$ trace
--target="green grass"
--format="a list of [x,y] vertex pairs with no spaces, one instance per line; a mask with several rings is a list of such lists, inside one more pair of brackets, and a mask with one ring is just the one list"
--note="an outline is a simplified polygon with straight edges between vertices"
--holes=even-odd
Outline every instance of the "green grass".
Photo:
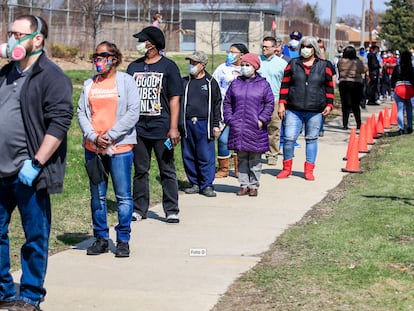
[[[230,298],[226,299],[226,307],[237,301],[239,305],[249,306],[238,310],[404,310],[414,310],[414,195],[412,189],[414,179],[412,146],[414,142],[414,136],[384,137],[361,162],[361,167],[364,173],[346,176],[340,185],[306,215],[303,220],[286,231],[280,236],[258,265],[241,277],[230,292]],[[217,310],[227,310],[218,305]]]

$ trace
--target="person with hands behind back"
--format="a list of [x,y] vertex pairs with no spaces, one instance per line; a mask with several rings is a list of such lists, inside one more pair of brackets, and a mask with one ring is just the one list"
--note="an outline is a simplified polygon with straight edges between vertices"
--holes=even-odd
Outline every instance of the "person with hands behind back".
[[[133,157],[133,147],[136,143],[136,134],[135,125],[139,117],[139,101],[140,97],[133,78],[127,74],[116,70],[122,61],[122,54],[115,44],[104,40],[97,47],[92,59],[96,67],[97,74],[85,82],[78,104],[78,120],[83,134],[85,151],[85,161],[89,161],[99,153],[106,171],[111,175],[115,196],[117,201],[118,223],[115,227],[117,244],[114,257],[129,257],[130,253],[129,246],[133,205],[131,189],[131,177]],[[97,255],[108,251],[109,228],[107,221],[107,207],[106,198],[108,183],[108,177],[96,184],[90,179],[91,204],[93,232],[96,239],[92,245],[87,248],[87,255]]]
[[[140,94],[140,117],[136,126],[137,132],[137,144],[134,149],[134,182],[133,189],[134,205],[133,220],[137,221],[147,218],[147,213],[149,209],[149,174],[152,150],[154,150],[160,172],[161,183],[163,194],[162,203],[167,223],[179,223],[178,190],[178,185],[174,160],[174,148],[180,141],[179,125],[180,97],[183,93],[181,78],[178,67],[173,61],[158,52],[165,48],[165,40],[163,32],[156,27],[150,26],[133,35],[137,40],[137,51],[144,56],[130,63],[127,69],[127,73],[133,76]],[[171,149],[166,147],[164,143],[168,138],[171,142]]]
[[333,73],[327,61],[319,58],[320,53],[316,38],[309,36],[301,38],[299,45],[301,57],[297,58],[291,59],[285,69],[280,92],[280,98],[278,108],[278,112],[284,123],[283,169],[276,177],[280,179],[286,178],[292,174],[292,170],[294,145],[304,125],[305,130],[306,152],[306,161],[304,165],[304,174],[306,180],[315,180],[313,173],[317,152],[317,145],[321,124],[322,117],[328,115],[333,108],[334,90],[332,77]]

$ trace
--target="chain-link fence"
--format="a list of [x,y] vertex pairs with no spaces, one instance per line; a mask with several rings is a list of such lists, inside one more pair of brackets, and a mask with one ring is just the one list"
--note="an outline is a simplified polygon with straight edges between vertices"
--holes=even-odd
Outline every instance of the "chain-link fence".
[[6,34],[10,25],[17,16],[24,14],[31,14],[40,16],[49,24],[49,32],[48,43],[55,43],[78,48],[81,56],[87,56],[99,42],[106,40],[114,42],[124,51],[133,50],[137,41],[131,36],[144,27],[150,25],[153,13],[159,9],[165,11],[165,23],[163,29],[166,36],[168,50],[179,50],[177,39],[168,40],[171,33],[177,33],[179,24],[178,1],[175,5],[173,1],[158,1],[158,5],[149,1],[113,0],[61,0],[37,1],[33,0],[27,1],[9,1],[1,0],[1,25],[2,43],[7,40]]

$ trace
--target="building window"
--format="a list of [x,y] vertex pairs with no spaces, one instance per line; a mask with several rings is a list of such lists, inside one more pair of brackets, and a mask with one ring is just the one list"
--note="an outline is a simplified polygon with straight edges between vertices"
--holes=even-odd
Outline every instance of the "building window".
[[248,34],[249,20],[239,19],[222,19],[221,23],[221,27],[220,50],[224,51],[228,50],[231,44],[236,43],[242,43],[248,46]]
[[181,50],[184,51],[193,51],[195,50],[196,26],[196,20],[188,19],[183,19],[181,25],[182,25],[181,30],[182,37]]

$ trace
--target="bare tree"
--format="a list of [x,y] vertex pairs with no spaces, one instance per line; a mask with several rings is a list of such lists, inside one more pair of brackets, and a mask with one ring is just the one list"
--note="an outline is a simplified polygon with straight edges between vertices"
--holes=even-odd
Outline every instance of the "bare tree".
[[2,14],[1,12],[2,26],[2,31],[1,35],[2,41],[8,40],[7,39],[8,20],[9,11],[8,2],[8,0],[2,0],[1,2],[1,6]]
[[201,40],[206,43],[210,44],[211,48],[211,68],[214,68],[214,57],[216,49],[220,44],[220,29],[215,29],[218,27],[219,11],[221,0],[203,0],[203,4],[207,6],[210,16],[209,31],[203,35],[199,36]]
[[[82,22],[85,27],[84,30],[85,39],[89,37],[92,39],[92,49],[96,46],[97,42],[97,36],[102,28],[101,15],[103,11],[105,4],[109,1],[105,0],[75,0],[74,5],[81,11],[82,17]],[[84,40],[82,50],[86,58],[87,56],[87,52],[90,47],[88,44],[89,40]]]

